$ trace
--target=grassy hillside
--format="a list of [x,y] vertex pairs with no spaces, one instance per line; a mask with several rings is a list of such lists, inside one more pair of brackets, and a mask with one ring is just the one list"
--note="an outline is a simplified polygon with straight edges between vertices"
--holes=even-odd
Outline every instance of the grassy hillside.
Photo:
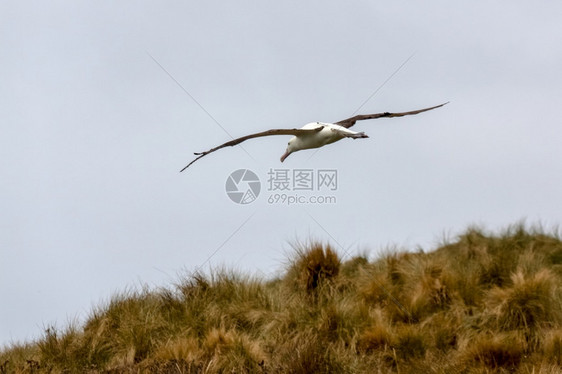
[[85,325],[57,330],[49,327],[39,341],[4,348],[0,354],[0,373],[303,373],[512,373],[559,373],[562,360],[562,243],[559,237],[517,226],[495,236],[474,228],[429,253],[392,252],[374,261],[361,257],[341,259],[332,246],[313,243],[297,248],[284,274],[276,280],[257,279],[227,271],[216,271],[210,276],[197,274],[181,280],[174,288],[123,293],[92,312]]

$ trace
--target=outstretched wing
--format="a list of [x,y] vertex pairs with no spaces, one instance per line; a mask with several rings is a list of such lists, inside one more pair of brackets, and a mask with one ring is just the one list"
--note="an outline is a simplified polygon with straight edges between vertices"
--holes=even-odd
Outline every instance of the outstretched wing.
[[373,114],[359,115],[354,116],[340,121],[335,123],[336,124],[348,128],[352,127],[357,121],[370,119],[374,119],[384,117],[392,118],[393,117],[399,117],[409,115],[413,115],[434,109],[438,108],[447,104],[448,102],[442,104],[428,108],[412,111],[407,112],[395,113],[386,112]]
[[222,148],[237,145],[247,140],[255,138],[268,136],[279,135],[291,135],[296,136],[315,133],[321,130],[325,126],[321,126],[311,129],[273,129],[265,131],[244,136],[227,142],[216,147],[210,149],[204,152],[194,153],[197,157],[186,166],[179,171],[181,172],[188,168],[192,164],[196,161],[205,156]]

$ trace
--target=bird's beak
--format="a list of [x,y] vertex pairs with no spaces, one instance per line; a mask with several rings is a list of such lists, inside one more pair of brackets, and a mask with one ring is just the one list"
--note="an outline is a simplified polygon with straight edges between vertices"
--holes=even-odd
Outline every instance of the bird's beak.
[[281,156],[280,161],[283,162],[284,162],[284,161],[290,154],[290,153],[287,149],[284,154]]

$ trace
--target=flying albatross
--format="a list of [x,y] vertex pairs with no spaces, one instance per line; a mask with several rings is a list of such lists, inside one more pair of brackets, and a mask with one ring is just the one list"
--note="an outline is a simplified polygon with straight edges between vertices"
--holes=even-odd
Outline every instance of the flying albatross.
[[369,137],[363,132],[356,132],[348,129],[358,121],[386,117],[386,118],[399,117],[409,115],[413,115],[438,108],[448,103],[448,102],[436,106],[407,112],[395,113],[386,112],[373,114],[358,115],[333,123],[315,122],[309,123],[298,129],[273,129],[248,135],[234,139],[204,152],[194,153],[197,157],[181,170],[180,172],[184,171],[196,161],[205,156],[222,148],[237,145],[247,140],[260,137],[279,135],[294,135],[289,141],[286,151],[280,158],[282,163],[290,154],[301,150],[321,147],[325,145],[333,143],[344,138],[349,138],[356,139]]

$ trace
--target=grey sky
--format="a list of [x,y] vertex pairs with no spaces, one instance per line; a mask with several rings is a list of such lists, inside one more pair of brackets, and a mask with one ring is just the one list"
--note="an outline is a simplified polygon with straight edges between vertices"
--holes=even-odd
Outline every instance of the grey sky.
[[[549,227],[560,223],[562,202],[562,128],[559,117],[562,94],[562,3],[546,1],[450,2],[297,1],[237,2],[79,2],[63,1],[49,4],[40,2],[1,2],[0,7],[0,226],[0,344],[37,337],[45,325],[86,317],[93,306],[108,300],[113,293],[137,285],[168,286],[181,274],[203,264],[272,275],[281,269],[289,241],[316,238],[333,243],[344,254],[369,250],[373,256],[388,246],[431,249],[445,234],[454,235],[475,222],[496,230],[523,218]],[[279,163],[289,137],[273,137],[245,142],[241,147],[223,149],[197,162],[184,173],[177,172],[199,152],[230,139],[226,133],[150,58],[149,53],[233,136],[279,127],[299,127],[310,121],[337,121],[348,117],[414,52],[412,59],[361,109],[360,113],[413,110],[450,101],[450,105],[418,116],[362,122],[353,129],[369,133],[369,140],[345,140],[320,150],[299,152]],[[339,173],[336,205],[268,205],[265,176],[270,168],[336,169]],[[229,201],[224,189],[228,174],[239,168],[250,168],[262,179],[262,194],[254,203],[242,206]]]

